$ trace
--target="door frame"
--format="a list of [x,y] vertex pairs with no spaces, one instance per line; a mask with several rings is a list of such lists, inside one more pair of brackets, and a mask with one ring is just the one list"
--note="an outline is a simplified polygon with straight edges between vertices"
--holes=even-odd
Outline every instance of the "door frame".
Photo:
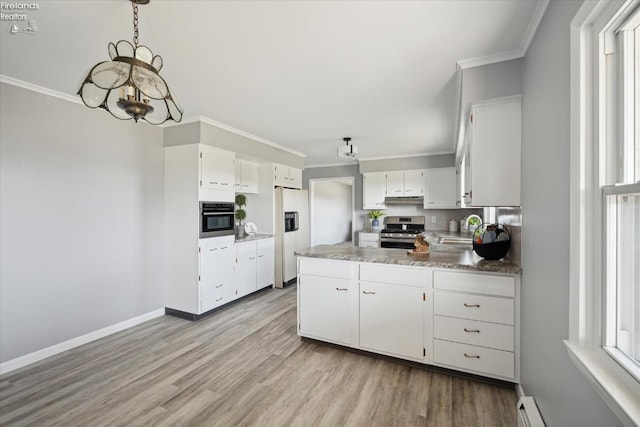
[[310,245],[315,246],[314,228],[316,215],[314,203],[315,189],[315,184],[320,181],[325,182],[330,181],[341,182],[348,181],[351,187],[351,239],[352,243],[355,242],[355,176],[345,176],[343,177],[313,178],[309,178],[309,209],[310,231]]

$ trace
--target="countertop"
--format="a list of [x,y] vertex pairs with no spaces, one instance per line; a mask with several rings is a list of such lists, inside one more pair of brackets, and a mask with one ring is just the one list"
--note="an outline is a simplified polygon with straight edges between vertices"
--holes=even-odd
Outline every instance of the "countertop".
[[252,235],[246,234],[243,237],[239,237],[236,235],[235,243],[239,243],[265,239],[274,237],[274,235],[268,234],[259,234],[257,233]]
[[480,257],[470,249],[440,245],[432,245],[428,255],[418,258],[408,255],[406,249],[368,248],[351,246],[319,245],[313,247],[299,250],[294,253],[298,256],[362,262],[441,268],[514,274],[518,274],[522,271],[521,267],[508,259],[496,260],[486,260]]

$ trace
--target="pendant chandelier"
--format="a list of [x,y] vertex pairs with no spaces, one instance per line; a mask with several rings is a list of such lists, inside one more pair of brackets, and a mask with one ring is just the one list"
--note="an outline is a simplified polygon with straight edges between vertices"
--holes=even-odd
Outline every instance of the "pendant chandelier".
[[109,42],[108,49],[111,61],[100,62],[91,69],[77,93],[85,105],[91,108],[101,108],[108,111],[115,117],[122,120],[132,119],[136,122],[141,119],[155,125],[161,124],[170,119],[178,122],[182,121],[183,109],[174,93],[159,74],[164,62],[159,55],[154,55],[147,46],[138,46],[138,4],[147,4],[150,0],[130,0],[133,7],[133,22],[134,30],[133,45],[123,39],[115,44]]

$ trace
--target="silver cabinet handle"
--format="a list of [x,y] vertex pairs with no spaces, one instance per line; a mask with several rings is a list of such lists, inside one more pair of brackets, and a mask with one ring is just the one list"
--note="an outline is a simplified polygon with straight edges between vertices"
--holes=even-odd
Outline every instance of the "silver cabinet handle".
[[255,257],[251,257],[248,259],[253,260],[255,259]]
[[209,251],[216,251],[219,249],[217,248],[213,248],[209,249]]
[[431,205],[435,203],[436,202],[431,201],[426,203],[430,205]]
[[470,333],[480,333],[480,330],[476,329],[470,329],[464,328],[464,331]]
[[480,356],[478,355],[470,355],[466,353],[464,353],[464,356],[467,358],[473,358],[480,359]]
[[223,182],[222,181],[221,185],[225,186],[229,185],[229,183]]
[[258,255],[258,258],[260,258],[264,257],[264,255]]
[[336,288],[337,291],[348,291],[348,288]]
[[470,304],[464,303],[464,306],[469,308],[474,307],[478,308],[481,306],[478,304]]
[[219,288],[223,286],[223,284],[219,284],[221,285],[216,285],[215,288]]
[[222,297],[220,297],[216,299],[216,302],[220,301],[224,298]]
[[212,184],[216,184],[217,186],[218,182],[211,181],[208,183]]
[[223,246],[225,247],[221,247],[221,249],[226,249],[229,247],[227,246]]
[[395,190],[396,193],[401,192],[403,191],[401,190]]
[[363,294],[371,294],[375,295],[375,292],[371,292],[363,291]]

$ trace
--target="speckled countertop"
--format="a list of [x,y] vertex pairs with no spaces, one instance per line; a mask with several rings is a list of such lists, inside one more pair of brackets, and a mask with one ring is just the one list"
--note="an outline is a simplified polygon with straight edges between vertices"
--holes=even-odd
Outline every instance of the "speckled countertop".
[[432,245],[429,254],[418,258],[408,255],[406,249],[368,248],[351,246],[319,245],[309,248],[299,250],[294,253],[298,256],[360,262],[379,263],[413,266],[419,266],[437,268],[447,268],[465,270],[518,274],[522,271],[521,267],[507,259],[497,260],[486,260],[480,257],[471,250],[458,247]]
[[268,234],[257,234],[257,233],[252,235],[246,234],[242,237],[238,237],[236,234],[236,240],[235,238],[236,243],[240,243],[245,242],[259,240],[274,237],[274,235]]

